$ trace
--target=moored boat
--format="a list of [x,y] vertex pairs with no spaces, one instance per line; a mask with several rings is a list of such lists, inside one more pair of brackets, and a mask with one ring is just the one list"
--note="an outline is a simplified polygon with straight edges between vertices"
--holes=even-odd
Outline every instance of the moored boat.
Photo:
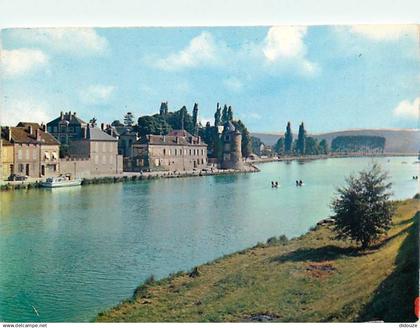
[[56,177],[48,178],[45,182],[41,182],[41,186],[45,188],[53,188],[64,187],[77,186],[81,185],[82,181],[82,179],[78,178],[72,179],[71,177],[67,176],[60,176]]

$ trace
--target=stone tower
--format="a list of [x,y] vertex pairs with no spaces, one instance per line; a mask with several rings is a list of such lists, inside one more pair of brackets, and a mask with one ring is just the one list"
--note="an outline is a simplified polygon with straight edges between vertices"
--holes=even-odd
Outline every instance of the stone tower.
[[242,135],[235,127],[231,121],[228,121],[224,126],[222,135],[223,149],[221,165],[221,169],[237,169],[239,170],[243,168],[243,161],[241,147]]

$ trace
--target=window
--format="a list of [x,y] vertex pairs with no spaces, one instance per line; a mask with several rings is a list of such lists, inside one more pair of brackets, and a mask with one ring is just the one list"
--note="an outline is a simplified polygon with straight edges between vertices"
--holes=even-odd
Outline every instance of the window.
[[94,160],[96,165],[97,164],[98,164],[99,159],[97,154],[96,156],[95,154]]
[[192,153],[192,150],[190,148],[189,150],[189,154],[191,157]]
[[26,159],[29,160],[30,158],[30,150],[28,147],[26,150]]
[[51,126],[47,126],[49,127],[47,128],[49,133],[53,132],[52,131],[52,127]]
[[204,156],[204,149],[201,149],[201,155]]
[[57,133],[57,126],[54,126],[53,128],[53,132]]
[[22,160],[22,149],[19,149],[18,152],[18,159],[21,160]]
[[163,149],[163,154],[165,157],[166,153],[166,149]]
[[174,155],[177,156],[177,149],[174,150]]
[[105,152],[106,152],[106,144],[104,141],[102,144],[102,151]]

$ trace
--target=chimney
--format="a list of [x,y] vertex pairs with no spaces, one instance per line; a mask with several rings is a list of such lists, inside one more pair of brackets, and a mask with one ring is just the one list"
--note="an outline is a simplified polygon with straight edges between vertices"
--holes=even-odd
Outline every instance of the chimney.
[[33,134],[33,130],[32,125],[28,125],[28,131],[31,136]]
[[105,128],[105,124],[103,123],[101,123],[101,129],[103,132]]
[[[86,139],[86,134],[87,130],[86,132],[87,128],[85,127],[83,127],[82,130],[82,138],[85,139]],[[89,124],[88,125],[89,127]]]
[[8,139],[9,142],[12,141],[12,132],[11,127],[7,127]]
[[44,123],[42,123],[41,126],[41,130],[45,132],[46,131],[46,127]]
[[41,141],[41,136],[40,129],[36,129],[35,133],[36,141]]

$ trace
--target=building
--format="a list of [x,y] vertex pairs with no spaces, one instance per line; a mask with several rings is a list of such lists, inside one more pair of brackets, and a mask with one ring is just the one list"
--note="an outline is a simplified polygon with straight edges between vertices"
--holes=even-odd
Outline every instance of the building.
[[133,155],[132,159],[128,160],[127,167],[127,171],[137,171],[142,170],[159,171],[163,170],[170,171],[190,171],[196,169],[204,169],[207,165],[207,145],[198,137],[192,135],[184,130],[175,130],[166,135],[148,135],[134,143],[133,148]]
[[59,172],[59,151],[60,143],[50,134],[44,131],[45,127],[36,123],[22,122],[15,127],[7,127],[2,129],[2,162],[3,166],[2,173],[3,179],[7,179],[12,174],[22,175],[34,178],[43,178],[57,175]]
[[68,157],[61,159],[61,173],[66,174],[70,174],[77,177],[81,177],[102,176],[119,174],[123,173],[123,166],[122,156],[118,155],[118,140],[97,127],[93,124],[88,124],[81,130],[81,139],[71,140],[69,144]]
[[235,127],[233,123],[229,121],[224,126],[222,136],[223,150],[221,164],[221,169],[243,169],[243,161],[241,147],[242,138],[241,134]]
[[72,113],[73,112],[61,112],[59,117],[48,123],[47,124],[47,129],[48,133],[52,134],[62,145],[69,145],[70,141],[74,140],[78,140],[82,139],[82,129],[88,124],[76,116],[76,112]]

